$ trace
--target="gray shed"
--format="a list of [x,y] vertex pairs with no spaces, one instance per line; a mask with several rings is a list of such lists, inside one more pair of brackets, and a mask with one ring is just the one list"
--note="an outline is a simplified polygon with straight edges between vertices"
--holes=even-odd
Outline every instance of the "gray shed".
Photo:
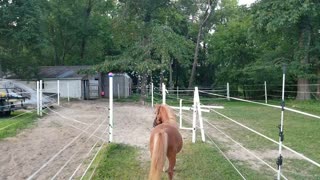
[[[98,75],[88,76],[90,75],[80,73],[80,71],[90,69],[92,66],[41,66],[39,69],[39,73],[37,78],[43,80],[42,88],[44,93],[49,95],[52,94],[57,94],[57,80],[59,80],[60,92],[60,97],[65,98],[69,96],[70,98],[85,99],[92,99],[99,98],[99,86]],[[24,80],[19,79],[18,81],[36,90],[36,81],[30,81]],[[69,87],[69,92],[68,90]]]
[[[117,73],[113,74],[113,96],[116,97],[126,98],[131,95],[132,87],[132,80],[128,74],[126,73]],[[109,79],[108,74],[101,73],[101,94],[104,94],[104,97],[109,97]]]

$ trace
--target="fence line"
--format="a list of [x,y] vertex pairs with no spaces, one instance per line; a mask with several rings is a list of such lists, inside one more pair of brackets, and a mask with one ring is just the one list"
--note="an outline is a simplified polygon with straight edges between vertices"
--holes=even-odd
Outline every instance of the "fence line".
[[[57,172],[51,179],[52,180],[54,180],[66,166],[73,158],[73,157],[81,151],[81,149],[77,149],[79,150],[75,152],[68,160]],[[84,144],[87,143],[88,143],[88,142],[102,125],[102,124],[108,120],[107,117],[105,120],[100,123],[100,124],[88,138],[84,143]],[[99,118],[103,116],[102,115],[100,116],[99,117]],[[96,140],[99,141],[99,140],[100,139]]]
[[[96,141],[96,142],[85,156],[85,157],[82,161],[77,167],[73,173],[69,178],[69,180],[73,180],[72,179],[75,175],[78,170],[79,170],[83,163],[84,163],[85,159],[87,159],[93,150],[96,145],[98,144],[99,140]],[[101,134],[104,135],[106,133],[108,129],[106,127],[106,130]],[[108,141],[103,141],[101,142],[105,143]]]
[[91,166],[97,156],[101,150],[103,146],[105,143],[102,143],[102,144],[98,150],[93,158],[88,166],[80,179],[81,180],[82,180],[85,175]]
[[[67,121],[62,121],[64,125],[65,123],[66,125],[78,130],[84,133],[89,135],[91,133],[86,131],[85,131],[82,129],[71,124],[66,122]],[[93,136],[103,141],[107,141],[107,140],[95,135]],[[50,114],[45,112],[44,112],[46,114]]]
[[[229,136],[216,126],[212,124],[207,120],[204,121],[207,122],[209,125],[217,130],[226,137],[233,141],[236,144],[247,151],[249,153],[257,159],[270,168],[275,172],[277,173],[277,170],[270,165],[266,162],[253,153],[253,152],[241,145],[242,144],[238,142]],[[287,179],[282,173],[281,175],[282,177],[287,180]]]
[[[279,145],[279,142],[276,141],[272,139],[271,138],[264,135],[263,134],[256,131],[230,118],[214,110],[210,110],[221,116],[241,126],[258,135],[265,138],[265,139],[269,139],[268,140],[273,142]],[[284,145],[282,145],[283,147],[297,155],[298,155],[304,159],[317,166],[320,167],[320,164],[307,157],[300,153]]]
[[[268,104],[252,101],[238,98],[232,97],[229,98],[232,99],[237,100],[239,101],[251,103],[255,104],[259,104],[260,105],[272,107],[280,109],[283,107],[279,106]],[[320,116],[315,115],[308,113],[300,111],[293,109],[292,108],[284,107],[285,111],[286,110],[300,114],[307,115],[305,116],[313,117],[319,119],[320,119]],[[227,96],[211,93],[209,93],[201,91],[203,93],[209,94],[215,96],[225,97]]]
[[[42,165],[40,168],[27,178],[27,180],[29,180],[33,179],[35,175],[36,175],[44,168],[50,163],[61,153],[75,141],[85,132],[82,132],[80,133],[72,140],[67,144],[58,152]],[[92,125],[88,126],[87,126],[85,130],[89,129]],[[95,122],[99,119],[97,118],[94,122]]]
[[86,125],[90,125],[92,124],[85,123],[81,121],[71,118],[66,117],[59,113],[55,111],[48,107],[46,108],[48,109],[59,116],[67,120],[73,121],[78,123],[81,124]]
[[[209,125],[217,130],[222,134],[231,140],[236,144],[240,146],[240,147],[244,149],[249,153],[259,160],[270,168],[274,171],[276,172],[278,171],[266,162],[257,156],[252,152],[243,146],[238,142],[229,136],[221,130],[207,120],[205,119],[203,120],[209,124]],[[282,177],[287,180],[287,179],[282,173],[281,175]],[[192,120],[188,118],[184,118],[188,120],[189,123]],[[186,114],[188,113],[184,113],[182,114]]]
[[235,166],[231,161],[219,147],[212,139],[208,134],[206,134],[207,136],[210,140],[216,147],[219,151],[231,165],[237,172],[242,178],[242,179],[246,180],[246,179],[242,174]]

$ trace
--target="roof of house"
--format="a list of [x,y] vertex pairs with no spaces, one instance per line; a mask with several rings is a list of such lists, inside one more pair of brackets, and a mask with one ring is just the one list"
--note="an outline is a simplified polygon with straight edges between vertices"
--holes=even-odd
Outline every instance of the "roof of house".
[[39,70],[40,70],[38,75],[39,75],[40,78],[55,79],[82,79],[88,76],[86,74],[82,74],[78,71],[85,70],[86,70],[92,67],[90,66],[41,66]]

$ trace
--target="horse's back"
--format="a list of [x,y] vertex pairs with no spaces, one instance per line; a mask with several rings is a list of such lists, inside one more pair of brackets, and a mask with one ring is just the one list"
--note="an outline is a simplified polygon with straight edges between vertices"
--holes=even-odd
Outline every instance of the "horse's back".
[[168,149],[174,149],[176,152],[177,153],[181,151],[183,142],[182,139],[182,137],[178,130],[175,126],[168,124],[161,124],[157,126],[152,130],[151,135],[153,136],[154,134],[159,132],[162,131],[166,132],[168,136]]

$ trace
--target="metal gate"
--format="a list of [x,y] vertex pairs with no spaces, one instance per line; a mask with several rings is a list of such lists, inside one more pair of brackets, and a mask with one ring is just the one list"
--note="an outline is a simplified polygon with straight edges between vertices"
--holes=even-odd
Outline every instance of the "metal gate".
[[94,99],[99,98],[99,86],[98,81],[94,80],[90,80],[89,83],[89,99]]

